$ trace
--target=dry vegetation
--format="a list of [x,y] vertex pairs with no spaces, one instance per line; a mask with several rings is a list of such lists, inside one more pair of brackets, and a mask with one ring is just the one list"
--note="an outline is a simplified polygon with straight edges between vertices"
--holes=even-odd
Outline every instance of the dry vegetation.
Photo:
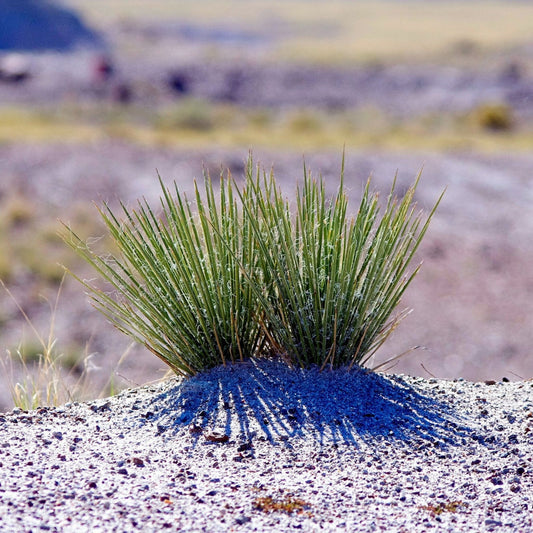
[[501,103],[481,104],[468,112],[446,115],[432,112],[416,117],[395,117],[374,107],[328,112],[324,110],[297,109],[286,111],[260,108],[242,109],[235,105],[219,104],[197,99],[190,99],[162,107],[147,118],[145,110],[132,108],[126,114],[120,106],[110,106],[103,113],[98,103],[84,104],[83,109],[74,106],[60,107],[54,110],[0,108],[0,142],[61,142],[76,143],[101,142],[111,139],[155,147],[162,146],[175,146],[195,148],[253,146],[273,149],[288,148],[310,150],[325,148],[336,149],[342,145],[391,150],[452,150],[466,146],[473,150],[489,152],[529,151],[533,141],[533,124],[519,124],[509,106]]

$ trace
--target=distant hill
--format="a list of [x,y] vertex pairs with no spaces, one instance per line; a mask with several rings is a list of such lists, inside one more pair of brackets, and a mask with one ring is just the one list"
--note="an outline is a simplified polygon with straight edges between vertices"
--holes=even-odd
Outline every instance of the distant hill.
[[104,44],[102,38],[96,33],[86,26],[78,15],[64,7],[55,5],[47,0],[0,0],[0,50],[19,51],[37,51],[52,50],[65,51],[80,47],[100,47]]

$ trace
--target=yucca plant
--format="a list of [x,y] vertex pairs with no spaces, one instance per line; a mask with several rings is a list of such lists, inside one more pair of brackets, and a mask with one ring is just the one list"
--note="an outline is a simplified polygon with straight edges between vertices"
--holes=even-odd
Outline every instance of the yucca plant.
[[221,178],[219,195],[206,174],[204,197],[195,183],[196,210],[174,185],[174,194],[162,184],[161,213],[158,217],[145,200],[133,211],[122,205],[122,220],[107,205],[99,211],[119,252],[115,255],[100,255],[68,228],[63,237],[100,274],[108,288],[81,279],[97,307],[119,329],[147,347],[178,374],[189,375],[211,367],[253,357],[277,355],[292,365],[330,367],[365,365],[408,312],[395,312],[402,296],[418,270],[407,271],[440,199],[425,220],[413,201],[419,178],[401,199],[396,198],[394,184],[381,215],[378,195],[370,193],[370,182],[366,183],[356,217],[350,217],[342,172],[338,193],[328,201],[322,179],[314,180],[304,167],[304,183],[296,192],[296,211],[294,215],[272,176],[255,167],[250,156],[246,169],[245,182],[241,188],[230,175]]
[[304,167],[303,186],[296,191],[296,213],[292,215],[289,203],[282,195],[272,175],[254,171],[250,163],[247,168],[247,195],[242,198],[245,213],[249,214],[257,238],[264,286],[255,289],[262,306],[266,333],[270,342],[288,361],[301,366],[317,365],[331,368],[366,364],[379,347],[383,344],[408,311],[394,313],[404,292],[418,271],[419,266],[409,273],[407,269],[426,231],[440,199],[424,222],[422,213],[417,211],[413,200],[419,177],[401,199],[396,198],[394,184],[381,216],[377,194],[371,194],[368,181],[355,218],[349,216],[342,172],[339,189],[335,197],[327,201],[323,180],[314,180]]
[[251,210],[244,212],[238,208],[238,198],[234,195],[232,178],[220,176],[220,194],[216,195],[211,179],[205,174],[205,193],[204,197],[195,183],[196,210],[175,185],[174,193],[162,183],[161,214],[157,215],[146,201],[139,202],[137,209],[131,210],[122,204],[122,219],[107,205],[99,211],[119,252],[115,255],[100,255],[66,226],[64,240],[101,275],[107,287],[81,280],[97,308],[120,330],[144,345],[178,374],[191,375],[211,367],[252,357],[260,352],[265,340],[259,303],[249,274],[259,262],[250,217],[255,215]]

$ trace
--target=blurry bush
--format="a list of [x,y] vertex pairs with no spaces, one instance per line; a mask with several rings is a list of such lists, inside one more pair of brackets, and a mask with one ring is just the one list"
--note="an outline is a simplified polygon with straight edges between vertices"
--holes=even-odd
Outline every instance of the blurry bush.
[[211,130],[215,127],[215,122],[214,111],[211,105],[207,102],[196,99],[184,99],[176,106],[172,110],[167,110],[159,120],[159,125],[164,128],[180,129],[204,132]]
[[486,130],[495,131],[506,131],[512,129],[514,123],[514,119],[512,109],[506,103],[486,103],[475,109],[473,113],[474,120],[477,125]]

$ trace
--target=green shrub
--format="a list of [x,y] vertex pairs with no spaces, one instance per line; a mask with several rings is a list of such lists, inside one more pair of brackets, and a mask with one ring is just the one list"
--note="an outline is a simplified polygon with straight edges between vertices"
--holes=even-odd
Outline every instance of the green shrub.
[[430,219],[438,203],[424,223],[421,213],[416,213],[413,201],[418,179],[401,200],[395,198],[393,185],[383,214],[379,216],[378,194],[370,194],[370,181],[366,185],[356,217],[349,218],[342,176],[336,197],[327,202],[323,180],[314,181],[304,168],[304,185],[296,191],[296,217],[291,216],[289,205],[277,187],[273,175],[252,178],[252,170],[248,168],[247,184],[253,192],[244,199],[245,210],[259,211],[259,217],[251,217],[261,249],[260,258],[266,294],[261,287],[257,294],[261,300],[271,342],[289,362],[302,366],[317,365],[335,367],[365,364],[396,327],[406,312],[392,316],[405,290],[419,269],[407,274],[407,268],[427,229]]
[[392,314],[418,269],[408,273],[408,267],[439,202],[425,220],[413,202],[418,178],[402,199],[395,198],[393,186],[381,217],[378,196],[370,193],[370,182],[365,187],[357,216],[349,218],[342,176],[336,197],[327,201],[323,181],[313,180],[304,168],[304,184],[297,191],[294,217],[273,176],[255,168],[250,157],[243,186],[239,187],[231,177],[221,176],[218,196],[206,174],[204,198],[195,184],[196,214],[185,196],[174,185],[174,195],[162,184],[161,213],[158,217],[146,202],[140,202],[136,211],[122,206],[123,221],[107,205],[99,211],[120,253],[113,255],[100,255],[68,228],[62,238],[96,269],[108,286],[83,281],[96,306],[115,326],[152,351],[177,373],[187,375],[228,362],[275,354],[293,365],[329,367],[365,364],[407,313]]
[[162,217],[157,217],[146,202],[139,202],[138,209],[130,211],[122,205],[125,220],[120,220],[107,205],[100,213],[120,253],[112,256],[100,256],[72,231],[68,230],[64,238],[116,291],[112,294],[87,282],[82,282],[88,289],[96,306],[117,328],[144,345],[178,374],[191,375],[208,368],[254,356],[261,350],[264,340],[259,314],[259,305],[248,276],[241,265],[252,271],[258,263],[257,250],[249,216],[241,216],[234,193],[232,179],[221,176],[220,196],[218,201],[211,180],[205,175],[205,201],[196,185],[196,199],[198,214],[194,214],[188,201],[175,186],[175,198],[163,184]]

